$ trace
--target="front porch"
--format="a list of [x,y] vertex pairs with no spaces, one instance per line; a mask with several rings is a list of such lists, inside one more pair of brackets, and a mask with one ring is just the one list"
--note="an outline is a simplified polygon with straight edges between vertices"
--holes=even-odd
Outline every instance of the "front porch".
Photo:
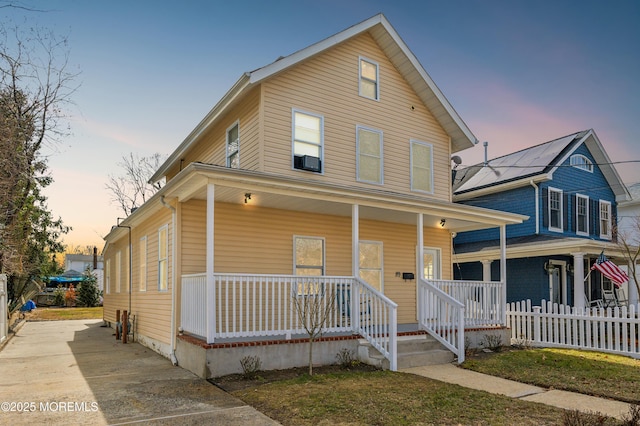
[[[227,351],[238,369],[237,347],[251,347],[269,357],[278,357],[277,367],[295,358],[306,359],[306,343],[311,332],[321,332],[323,348],[314,360],[321,363],[334,362],[336,354],[343,346],[358,353],[358,347],[364,342],[379,353],[390,370],[398,369],[398,336],[426,333],[455,355],[459,363],[463,362],[465,353],[465,329],[492,329],[504,327],[506,315],[505,285],[501,282],[483,282],[417,279],[417,307],[418,317],[414,323],[398,324],[398,304],[358,278],[349,276],[313,276],[238,274],[212,274],[209,286],[205,274],[192,274],[182,276],[180,331],[184,340],[207,349]],[[264,346],[273,346],[288,344],[265,352]],[[204,367],[206,363],[204,359],[198,362]]]

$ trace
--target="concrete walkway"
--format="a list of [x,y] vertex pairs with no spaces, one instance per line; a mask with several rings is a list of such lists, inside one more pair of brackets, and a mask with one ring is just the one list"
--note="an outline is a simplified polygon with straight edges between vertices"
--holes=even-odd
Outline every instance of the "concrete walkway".
[[100,327],[102,320],[74,320],[70,321],[27,322],[0,352],[0,424],[15,425],[29,424],[64,425],[72,424],[89,425],[124,424],[140,423],[158,425],[171,424],[278,425],[275,421],[188,371],[174,366],[166,359],[137,343],[123,344],[115,340],[112,329]]
[[460,368],[452,364],[445,364],[410,368],[401,370],[402,372],[409,373],[486,392],[503,395],[528,401],[541,403],[569,410],[578,410],[584,412],[596,412],[619,419],[629,414],[629,404],[622,402],[570,392],[557,390],[550,390],[488,375]]

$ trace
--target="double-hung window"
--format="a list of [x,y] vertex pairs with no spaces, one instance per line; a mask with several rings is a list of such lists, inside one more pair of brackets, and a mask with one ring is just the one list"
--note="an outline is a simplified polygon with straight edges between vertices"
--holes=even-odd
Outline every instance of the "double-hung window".
[[581,235],[589,235],[589,197],[580,194],[576,194],[576,234]]
[[122,256],[121,251],[117,251],[115,261],[115,292],[120,294],[121,290],[122,260]]
[[239,168],[239,123],[237,122],[227,129],[226,144],[226,166],[230,168]]
[[383,247],[382,242],[368,241],[361,241],[359,244],[359,275],[361,279],[379,291],[383,291]]
[[423,250],[423,278],[427,280],[436,280],[441,278],[441,261],[440,263],[441,254],[440,249],[424,247]]
[[549,225],[549,231],[563,232],[563,192],[560,190],[549,188],[548,193]]
[[158,291],[164,291],[168,290],[168,226],[164,225],[159,229],[158,234]]
[[[294,274],[298,276],[320,276],[324,275],[325,267],[325,260],[324,239],[319,237],[294,236]],[[318,281],[311,280],[307,281],[298,281],[297,288],[297,295],[308,295],[320,293],[322,290]]]
[[607,239],[612,239],[612,228],[611,221],[612,217],[611,212],[611,203],[607,201],[600,200],[599,205],[600,238]]
[[379,100],[379,67],[377,63],[371,60],[363,58],[360,58],[359,63],[359,95],[374,100]]
[[429,193],[433,193],[434,189],[433,178],[433,146],[427,143],[411,140],[411,190]]
[[383,184],[383,159],[382,155],[383,149],[383,136],[382,131],[374,130],[358,126],[357,129],[357,180],[363,182]]
[[104,286],[105,292],[106,294],[110,294],[111,290],[111,260],[106,258],[104,268]]
[[139,291],[147,291],[147,236],[140,237],[139,252]]
[[322,172],[323,142],[323,117],[314,114],[293,110],[293,115],[292,119],[293,125],[292,133],[293,137],[293,164],[294,168],[315,172]]

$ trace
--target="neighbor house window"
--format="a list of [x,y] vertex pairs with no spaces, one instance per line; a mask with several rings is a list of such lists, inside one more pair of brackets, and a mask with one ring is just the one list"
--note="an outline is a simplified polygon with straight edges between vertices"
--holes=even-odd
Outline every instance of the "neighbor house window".
[[227,131],[226,150],[226,166],[232,168],[239,168],[239,125],[237,121],[235,124],[230,127]]
[[548,193],[549,201],[548,199],[549,217],[549,230],[553,231],[562,232],[563,230],[563,221],[562,223],[563,213],[562,196],[563,194],[561,190],[549,188]]
[[588,225],[589,221],[588,213],[589,209],[589,198],[583,195],[577,194],[576,197],[576,233],[580,235],[589,235],[589,229]]
[[612,239],[612,230],[611,221],[612,217],[611,212],[611,203],[609,202],[600,200],[599,204],[600,220],[599,218],[600,228],[600,237],[604,239]]
[[121,267],[121,251],[116,252],[115,279],[115,292],[120,294],[121,290],[121,276],[122,272]]
[[111,265],[111,261],[110,259],[106,259],[105,263],[104,278],[105,279],[104,284],[105,293],[110,295],[111,289],[111,273],[110,269]]
[[294,168],[316,172],[321,172],[322,168],[323,130],[323,117],[318,115],[293,110],[293,162]]
[[593,172],[593,164],[590,159],[585,156],[581,154],[575,154],[570,157],[570,165],[579,169],[584,170],[589,172]]
[[427,143],[415,141],[411,141],[411,190],[429,193],[433,193],[434,189],[433,180],[433,146]]
[[423,278],[427,280],[436,280],[441,278],[441,271],[440,250],[435,248],[431,248],[423,247]]
[[168,288],[168,227],[169,226],[165,225],[159,229],[158,234],[158,290],[162,291],[166,291]]
[[360,58],[359,65],[359,94],[361,96],[375,100],[379,100],[379,67],[377,63],[368,59]]
[[139,251],[139,291],[147,291],[147,237],[143,236],[140,240]]
[[359,277],[369,285],[382,292],[383,290],[383,247],[382,242],[362,241],[359,244]]
[[357,126],[357,180],[364,182],[382,184],[383,182],[383,159],[382,155],[383,147],[383,135],[381,131],[373,130]]

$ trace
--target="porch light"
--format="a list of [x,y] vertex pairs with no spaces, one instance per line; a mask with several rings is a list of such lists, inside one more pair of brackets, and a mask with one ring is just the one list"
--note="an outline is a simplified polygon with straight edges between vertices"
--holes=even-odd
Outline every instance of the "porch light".
[[244,194],[244,203],[247,204],[249,199],[250,200],[251,200],[251,196],[252,194],[248,192]]
[[444,227],[446,223],[446,219],[444,218],[443,217],[440,221],[440,226],[443,227]]
[[545,262],[544,266],[544,270],[549,274],[550,274],[556,269],[555,265],[548,263],[550,262]]

